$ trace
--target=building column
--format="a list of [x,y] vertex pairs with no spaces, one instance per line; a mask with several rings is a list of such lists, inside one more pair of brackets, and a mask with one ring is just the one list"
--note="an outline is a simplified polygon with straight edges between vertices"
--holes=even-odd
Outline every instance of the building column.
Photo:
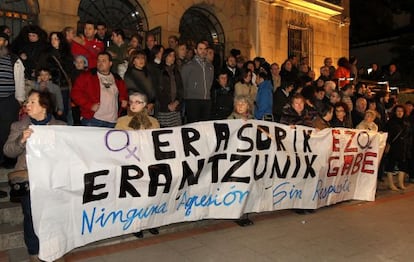
[[39,4],[39,24],[42,28],[48,32],[57,31],[62,31],[63,28],[67,26],[71,26],[76,29],[79,18],[77,14],[80,0],[63,1],[49,0],[38,0]]

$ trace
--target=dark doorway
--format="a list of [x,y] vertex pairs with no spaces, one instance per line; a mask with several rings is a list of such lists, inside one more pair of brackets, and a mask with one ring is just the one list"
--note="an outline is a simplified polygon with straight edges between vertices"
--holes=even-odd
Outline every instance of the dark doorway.
[[144,11],[138,1],[134,0],[81,0],[78,11],[80,19],[79,27],[83,26],[84,22],[89,20],[95,22],[105,22],[107,25],[109,33],[112,29],[119,28],[124,30],[125,34],[129,36],[137,33],[144,36],[144,32],[148,31],[148,22]]
[[214,49],[219,61],[214,61],[214,66],[223,66],[224,56],[224,50],[225,38],[224,31],[220,23],[214,14],[206,8],[198,6],[195,6],[188,9],[184,14],[181,19],[179,28],[180,36],[180,41],[187,43],[190,47],[194,48],[194,44],[199,41],[203,40],[207,40]]

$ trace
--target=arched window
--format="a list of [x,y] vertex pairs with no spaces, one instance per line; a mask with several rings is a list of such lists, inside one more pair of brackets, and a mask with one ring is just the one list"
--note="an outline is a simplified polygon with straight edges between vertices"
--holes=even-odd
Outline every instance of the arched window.
[[81,24],[89,20],[96,23],[101,21],[106,23],[109,31],[112,29],[119,28],[123,29],[126,35],[130,35],[138,33],[142,34],[148,30],[148,22],[144,11],[137,0],[81,0],[78,11],[78,16],[79,14]]
[[37,24],[38,20],[39,6],[38,1],[34,0],[24,0],[26,1],[18,0],[9,0],[7,1],[0,1],[0,25],[7,25],[12,30],[12,39],[19,34],[21,28],[29,24]]
[[221,66],[223,61],[224,55],[224,48],[225,38],[224,31],[219,21],[214,14],[207,9],[207,7],[199,6],[193,6],[186,11],[182,17],[180,21],[179,31],[180,33],[180,41],[188,43],[194,43],[203,40],[207,40],[214,49],[216,54],[218,54],[220,58],[220,61],[215,61],[215,66]]

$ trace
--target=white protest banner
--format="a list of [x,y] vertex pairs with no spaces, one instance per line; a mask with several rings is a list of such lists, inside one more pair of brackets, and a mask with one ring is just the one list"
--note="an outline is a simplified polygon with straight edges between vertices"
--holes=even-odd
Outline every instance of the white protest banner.
[[275,123],[260,121],[229,120],[197,123],[180,127],[150,130],[130,131],[88,127],[44,126],[33,126],[34,132],[27,144],[27,158],[29,173],[34,228],[40,240],[40,259],[48,261],[57,259],[74,248],[99,240],[173,223],[211,218],[236,219],[245,213],[295,208],[313,209],[351,199],[373,201],[375,197],[377,169],[387,134],[347,129],[327,129],[320,131],[300,126],[293,128]]

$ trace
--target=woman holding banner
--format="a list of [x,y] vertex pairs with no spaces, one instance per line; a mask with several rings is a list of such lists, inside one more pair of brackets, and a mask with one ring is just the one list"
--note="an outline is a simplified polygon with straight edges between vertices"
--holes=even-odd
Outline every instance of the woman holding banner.
[[30,261],[40,261],[38,257],[39,249],[39,240],[34,231],[32,219],[30,195],[28,184],[29,180],[28,178],[26,158],[26,143],[33,132],[29,125],[66,125],[64,121],[55,120],[53,116],[54,107],[50,93],[36,90],[31,90],[26,104],[27,116],[11,125],[11,130],[8,138],[4,146],[4,152],[8,157],[15,158],[17,157],[17,162],[15,167],[15,171],[9,174],[9,182],[12,186],[14,177],[25,178],[23,182],[20,180],[18,184],[21,188],[23,185],[26,189],[20,200],[24,216],[24,240],[30,256]]
[[[115,128],[123,130],[136,130],[153,129],[160,128],[159,122],[154,118],[149,115],[146,108],[148,101],[147,97],[145,94],[133,91],[129,96],[129,107],[126,116],[118,118]],[[152,228],[148,230],[150,233],[155,235],[159,234],[158,228]],[[144,232],[140,231],[133,234],[138,238],[143,238],[143,233]]]

